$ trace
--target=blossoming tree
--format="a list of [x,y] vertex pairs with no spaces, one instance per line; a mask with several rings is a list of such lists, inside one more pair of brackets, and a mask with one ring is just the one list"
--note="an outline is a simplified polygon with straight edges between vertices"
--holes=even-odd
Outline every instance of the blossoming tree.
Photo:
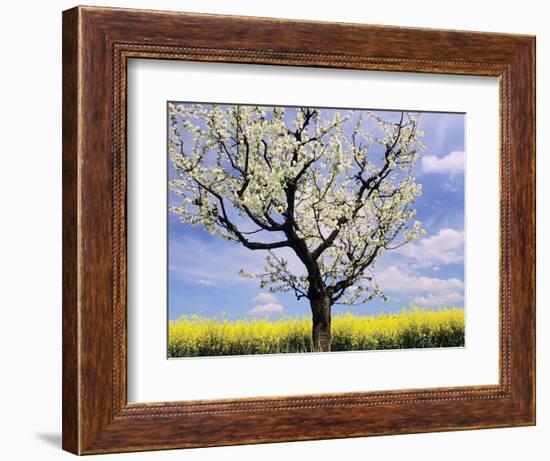
[[[266,265],[263,273],[241,275],[259,279],[260,286],[273,292],[292,291],[298,299],[307,298],[311,307],[313,351],[331,351],[331,311],[335,304],[362,304],[383,293],[377,284],[372,270],[376,261],[385,251],[394,249],[424,234],[419,221],[412,221],[415,214],[414,203],[422,191],[414,176],[414,165],[423,147],[420,141],[417,121],[411,114],[403,113],[393,120],[386,120],[373,113],[362,111],[347,111],[344,115],[328,109],[174,104],[169,103],[169,155],[177,177],[170,181],[171,190],[182,198],[170,210],[181,216],[182,222],[203,226],[210,234],[235,242],[253,251],[266,251]],[[291,270],[283,248],[294,253],[303,266],[303,271]]]

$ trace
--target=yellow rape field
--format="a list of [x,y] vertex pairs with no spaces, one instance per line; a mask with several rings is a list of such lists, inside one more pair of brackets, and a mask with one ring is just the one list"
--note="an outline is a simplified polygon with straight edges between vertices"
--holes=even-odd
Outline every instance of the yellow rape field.
[[[295,318],[285,318],[275,321],[267,319],[236,320],[209,318],[194,315],[183,317],[169,323],[169,357],[188,357],[234,355],[293,353],[311,352],[311,318],[306,316]],[[417,307],[411,307],[398,313],[360,316],[349,313],[334,315],[332,319],[332,351],[350,351],[392,349],[454,347],[464,346],[465,336],[464,329],[465,321],[463,308],[453,307],[445,307],[438,310],[430,310]]]

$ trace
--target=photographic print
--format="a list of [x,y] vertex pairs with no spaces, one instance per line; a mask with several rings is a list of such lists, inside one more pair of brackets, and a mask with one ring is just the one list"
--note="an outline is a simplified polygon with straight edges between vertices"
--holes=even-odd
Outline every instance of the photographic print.
[[168,356],[172,358],[239,355],[461,347],[465,345],[464,272],[465,114],[396,110],[218,104],[171,101],[167,104],[168,310]]
[[63,267],[62,314],[63,449],[78,455],[372,436],[534,425],[536,421],[536,235],[535,36],[431,29],[79,6],[63,12]]

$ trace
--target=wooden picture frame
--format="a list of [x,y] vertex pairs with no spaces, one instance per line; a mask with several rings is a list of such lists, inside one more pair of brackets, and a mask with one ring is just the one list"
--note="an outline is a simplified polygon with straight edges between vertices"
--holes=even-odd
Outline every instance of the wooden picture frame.
[[[531,36],[347,24],[87,7],[76,7],[63,13],[63,449],[76,454],[85,454],[348,437],[535,425],[535,38]],[[128,404],[126,390],[126,167],[126,62],[132,58],[228,62],[448,74],[497,76],[500,83],[500,314],[499,385],[302,396]]]

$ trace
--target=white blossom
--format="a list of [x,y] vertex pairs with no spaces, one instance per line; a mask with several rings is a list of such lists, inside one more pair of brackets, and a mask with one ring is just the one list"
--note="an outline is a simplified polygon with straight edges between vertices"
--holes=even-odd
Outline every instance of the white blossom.
[[[323,116],[325,109],[303,108],[295,109],[237,106],[169,104],[169,156],[177,177],[170,181],[170,187],[180,200],[169,209],[185,223],[202,226],[211,234],[239,243],[252,250],[268,250],[265,270],[259,274],[241,274],[259,279],[261,287],[275,291],[293,291],[298,298],[312,297],[312,283],[320,284],[322,292],[330,295],[331,303],[364,303],[376,296],[384,297],[376,283],[373,271],[376,260],[384,253],[424,235],[420,221],[411,222],[416,213],[413,204],[422,191],[414,176],[414,165],[424,147],[419,140],[418,121],[410,114],[402,112],[398,120],[385,120],[376,114],[360,111],[334,112],[332,116]],[[292,274],[287,260],[278,255],[277,248],[291,248],[306,268],[305,275]]]

